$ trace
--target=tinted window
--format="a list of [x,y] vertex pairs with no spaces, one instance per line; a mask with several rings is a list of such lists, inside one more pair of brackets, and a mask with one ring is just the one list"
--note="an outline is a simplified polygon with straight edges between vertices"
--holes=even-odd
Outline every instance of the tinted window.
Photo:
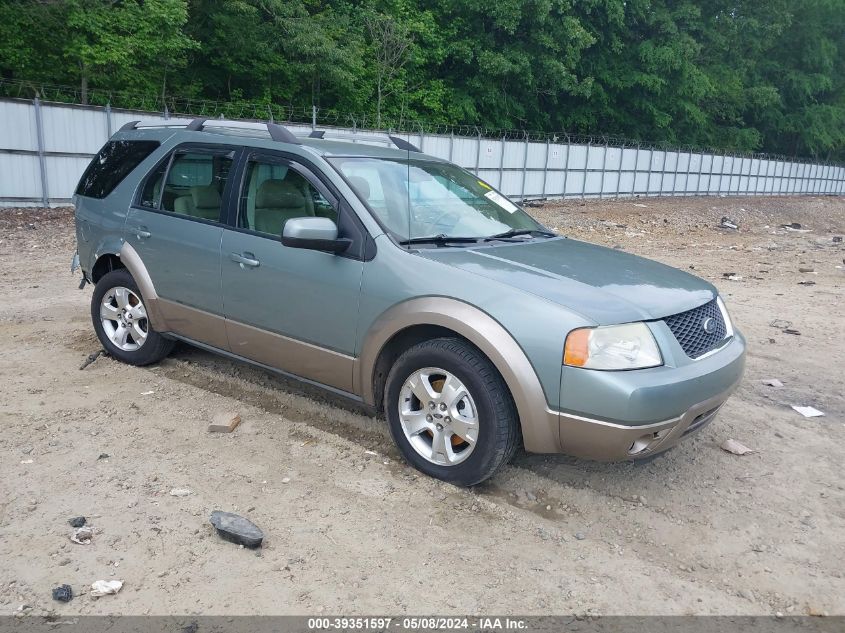
[[161,196],[163,182],[168,163],[166,161],[156,167],[154,171],[146,179],[139,201],[140,205],[146,207],[155,209],[159,207]]
[[113,191],[121,181],[159,146],[159,141],[109,141],[92,160],[82,177],[76,191],[79,195],[96,198],[103,198]]
[[284,164],[258,161],[249,161],[247,168],[247,173],[243,190],[240,197],[238,220],[238,226],[273,236],[280,236],[287,220],[300,217],[328,217],[337,223],[337,212],[333,206],[312,183],[301,174]]
[[[223,194],[232,163],[231,152],[224,154],[186,152],[175,154],[162,189],[161,198],[161,209],[179,214],[210,220],[219,221]],[[151,197],[155,196],[155,186],[156,178],[154,173],[145,188],[151,188]]]

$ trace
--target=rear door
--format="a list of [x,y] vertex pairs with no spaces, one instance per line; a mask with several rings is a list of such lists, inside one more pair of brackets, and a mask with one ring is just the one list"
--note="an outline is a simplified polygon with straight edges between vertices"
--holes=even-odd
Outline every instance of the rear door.
[[[316,169],[274,153],[254,153],[246,159],[237,209],[232,228],[224,231],[221,256],[224,312],[232,352],[259,362],[348,392],[352,391],[352,369],[356,338],[359,294],[365,254],[366,231],[354,215],[316,174]],[[294,217],[326,216],[338,224],[339,237],[349,237],[353,243],[346,253],[340,255],[283,246],[280,239],[286,221]]]
[[159,296],[160,310],[169,331],[221,349],[229,349],[223,321],[223,305],[220,284],[220,249],[231,186],[229,175],[239,150],[229,147],[193,145],[179,147],[147,177],[127,218],[124,238],[137,251],[147,270]]

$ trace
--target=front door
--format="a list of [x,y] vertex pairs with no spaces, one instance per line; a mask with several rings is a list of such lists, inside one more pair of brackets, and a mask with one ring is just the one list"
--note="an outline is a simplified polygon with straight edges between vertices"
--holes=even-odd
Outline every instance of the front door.
[[228,349],[223,316],[223,305],[220,284],[220,248],[227,208],[225,204],[229,172],[233,163],[234,153],[231,149],[193,146],[173,152],[169,159],[157,167],[144,182],[139,198],[128,214],[124,238],[136,250],[148,272],[159,297],[158,306],[166,330],[221,349]]
[[272,367],[348,392],[352,391],[352,367],[355,348],[359,295],[363,266],[361,259],[348,254],[339,255],[283,246],[280,239],[285,222],[291,218],[311,216],[326,216],[338,223],[341,238],[348,219],[338,212],[338,201],[326,186],[306,167],[279,156],[264,154],[251,156],[246,162],[234,228],[224,231],[221,251],[223,300],[227,331],[232,352]]

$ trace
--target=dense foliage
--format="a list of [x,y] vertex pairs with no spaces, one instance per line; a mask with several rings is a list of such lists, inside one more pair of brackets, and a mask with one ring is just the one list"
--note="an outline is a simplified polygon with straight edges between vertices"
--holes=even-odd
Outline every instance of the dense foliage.
[[364,116],[370,124],[395,125],[410,121],[611,135],[732,150],[757,151],[845,159],[845,0],[445,0],[0,0],[0,78],[76,86],[83,100],[96,90],[282,105],[303,110],[311,107]]

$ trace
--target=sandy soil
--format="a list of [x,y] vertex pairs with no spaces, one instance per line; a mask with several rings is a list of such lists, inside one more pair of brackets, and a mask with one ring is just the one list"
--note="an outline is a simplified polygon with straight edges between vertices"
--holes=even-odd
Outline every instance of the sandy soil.
[[[474,613],[728,614],[845,613],[845,388],[845,322],[843,302],[845,244],[832,241],[845,230],[845,199],[759,197],[573,202],[533,209],[534,215],[566,234],[639,253],[693,271],[717,284],[750,344],[745,382],[711,427],[664,456],[643,464],[600,464],[558,456],[520,455],[493,480],[472,490],[458,489],[419,475],[399,460],[382,422],[261,371],[183,346],[159,366],[137,369],[103,357],[80,372],[80,364],[99,347],[89,321],[90,286],[80,292],[68,268],[74,245],[68,211],[0,211],[0,524],[0,614],[25,614]],[[214,508],[242,513],[266,530],[265,546],[257,553],[220,540],[207,520]],[[209,434],[207,423],[220,410],[240,411],[244,423],[231,435]],[[84,514],[97,531],[91,545],[73,544],[68,518]],[[124,580],[120,594],[96,599],[85,593],[93,580]],[[740,458],[719,449],[725,438],[737,439],[758,452]],[[53,602],[50,589],[66,582],[79,594],[70,604]],[[815,405],[825,417],[803,418],[790,405]],[[739,222],[739,231],[715,228],[723,215]],[[778,225],[797,221],[811,232],[787,232]],[[790,322],[800,336],[770,325],[776,318]],[[786,385],[778,390],[761,384],[765,378],[778,378]],[[175,487],[192,491],[183,498],[169,495]]]

